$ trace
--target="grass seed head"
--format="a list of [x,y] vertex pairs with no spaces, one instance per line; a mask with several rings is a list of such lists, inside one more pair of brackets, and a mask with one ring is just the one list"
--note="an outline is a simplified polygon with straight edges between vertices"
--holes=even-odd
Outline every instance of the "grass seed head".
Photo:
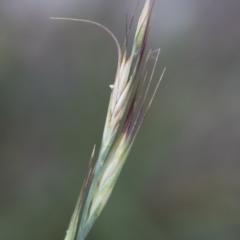
[[[135,115],[141,115],[143,109],[140,108],[140,112],[136,112],[138,99],[137,99],[140,82],[136,85],[136,81],[135,81],[144,52],[149,30],[149,23],[154,1],[147,0],[145,4],[138,23],[134,39],[133,46],[130,56],[127,59],[127,54],[126,49],[124,49],[122,58],[119,67],[118,67],[114,84],[112,91],[108,113],[102,142],[103,146],[107,146],[110,141],[109,138],[113,137],[112,131],[118,128],[123,119],[124,114],[126,113],[126,118],[123,127],[104,161],[103,167],[99,176],[95,187],[88,218],[90,219],[99,215],[106,203],[111,193],[134,141],[139,124],[141,124],[141,119]],[[103,144],[105,140],[107,144]]]
[[[65,240],[84,240],[92,226],[104,207],[110,196],[119,175],[133,144],[140,127],[152,102],[154,96],[161,80],[162,75],[147,105],[147,97],[160,51],[158,48],[153,69],[151,73],[148,81],[144,81],[147,79],[147,74],[143,73],[140,79],[136,79],[143,57],[150,28],[149,24],[153,6],[155,0],[146,0],[138,22],[131,52],[129,56],[127,52],[128,34],[131,27],[136,10],[136,8],[127,31],[125,43],[121,52],[118,41],[112,32],[104,26],[98,23],[89,20],[62,18],[53,18],[56,19],[62,19],[90,23],[99,26],[111,35],[115,42],[118,50],[118,64],[114,84],[110,85],[111,91],[111,95],[105,125],[100,149],[98,157],[94,167],[90,165],[88,173],[86,178],[69,227]],[[80,224],[78,220],[82,204],[83,206]],[[152,53],[151,50],[147,56],[146,65]],[[143,71],[146,70],[144,65]]]

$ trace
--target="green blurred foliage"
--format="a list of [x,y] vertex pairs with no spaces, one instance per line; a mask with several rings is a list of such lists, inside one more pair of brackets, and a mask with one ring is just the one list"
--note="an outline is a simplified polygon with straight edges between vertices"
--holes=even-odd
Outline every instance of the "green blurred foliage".
[[[240,2],[236,0],[211,2],[207,1],[171,0],[156,1],[150,32],[148,48],[161,48],[161,57],[155,80],[166,65],[167,72],[133,149],[108,204],[93,229],[88,239],[106,239],[196,240],[201,239],[236,240],[240,239],[240,179],[239,174],[240,146],[240,83],[239,79],[240,73]],[[111,29],[122,43],[125,30],[125,10],[130,16],[136,1],[99,0],[57,1],[3,0],[0,4],[0,189],[0,239],[6,240],[25,239],[43,240],[63,239],[79,192],[93,144],[99,145],[101,137],[110,91],[108,85],[113,83],[117,60],[115,47],[111,39],[101,29],[85,24],[49,20],[50,16],[84,18],[98,21]]]

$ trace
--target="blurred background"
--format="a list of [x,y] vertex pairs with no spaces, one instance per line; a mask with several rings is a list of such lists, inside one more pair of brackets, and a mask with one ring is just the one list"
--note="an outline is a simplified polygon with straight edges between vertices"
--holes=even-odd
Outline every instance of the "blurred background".
[[[88,239],[175,240],[240,240],[240,234],[240,73],[240,0],[199,1],[185,0],[157,0],[154,7],[150,34],[147,48],[156,49],[161,47],[161,55],[155,77],[155,82],[166,65],[167,70],[159,90],[109,202],[89,235]],[[20,0],[1,0],[0,5],[0,240],[43,240],[63,239],[79,193],[93,145],[99,146],[110,93],[109,84],[113,83],[117,61],[116,49],[112,40],[104,31],[88,24],[51,20],[51,16],[81,18],[97,21],[111,29],[122,44],[125,33],[125,13],[131,16],[137,0]],[[136,18],[130,38],[132,39],[136,23]],[[145,2],[142,0],[137,15]]]

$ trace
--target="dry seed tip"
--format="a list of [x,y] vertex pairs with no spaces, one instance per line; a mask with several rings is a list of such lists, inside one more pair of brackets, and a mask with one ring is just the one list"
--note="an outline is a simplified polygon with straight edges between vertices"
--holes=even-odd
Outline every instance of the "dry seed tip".
[[112,90],[114,87],[114,85],[109,85],[109,86]]
[[[91,164],[93,159],[94,158],[96,146],[96,144],[94,144],[94,145],[90,159],[90,162]],[[92,164],[89,165],[91,166]]]
[[130,19],[130,23],[128,26],[128,16],[126,12],[126,30],[125,28],[126,33],[124,34],[126,34],[125,39],[123,46],[123,52],[125,51],[128,45],[128,39],[129,33],[131,29],[134,19],[134,18],[136,14],[136,12],[140,2],[140,0],[138,0],[138,1],[134,10],[132,14],[131,21]]

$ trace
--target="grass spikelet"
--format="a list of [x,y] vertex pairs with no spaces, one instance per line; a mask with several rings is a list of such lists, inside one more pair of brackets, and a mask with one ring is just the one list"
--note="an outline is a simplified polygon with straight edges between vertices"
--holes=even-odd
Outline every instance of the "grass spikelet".
[[[151,104],[163,75],[162,74],[148,103],[147,98],[159,55],[160,49],[148,53],[143,70],[142,75],[137,79],[139,72],[139,68],[142,61],[150,28],[149,24],[154,2],[150,0],[146,0],[138,22],[132,49],[129,57],[127,51],[127,39],[133,20],[135,14],[135,10],[129,26],[126,30],[126,38],[122,50],[121,50],[117,39],[111,31],[101,24],[88,20],[64,18],[51,18],[84,22],[96,25],[105,30],[114,39],[118,52],[118,64],[114,83],[110,85],[111,93],[105,125],[101,144],[98,156],[94,167],[90,164],[87,176],[83,185],[82,190],[70,223],[65,240],[84,240],[104,207],[110,196],[119,175],[133,144],[137,134]],[[145,72],[145,67],[150,57],[155,51],[157,54],[153,68],[149,78]],[[95,146],[91,158],[92,163],[95,150]]]

